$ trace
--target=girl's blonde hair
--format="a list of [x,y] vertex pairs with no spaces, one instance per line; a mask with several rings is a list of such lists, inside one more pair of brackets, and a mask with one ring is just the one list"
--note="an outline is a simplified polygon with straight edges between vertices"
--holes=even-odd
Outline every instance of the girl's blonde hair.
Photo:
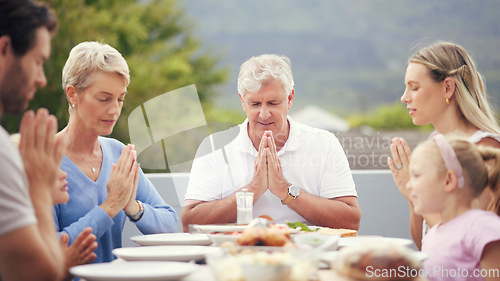
[[[469,141],[465,137],[451,136],[445,136],[453,149],[462,168],[465,184],[472,189],[474,198],[478,196],[488,187],[493,191],[495,195],[488,209],[500,216],[500,183],[499,179],[500,173],[500,149],[486,146],[477,145]],[[446,171],[447,169],[442,157],[438,158],[436,170],[441,171]],[[436,149],[436,155],[440,155],[438,146],[431,138],[421,145],[429,145]]]
[[440,41],[430,46],[424,48],[420,50],[409,59],[409,63],[419,63],[427,66],[434,81],[439,82],[450,76],[455,82],[456,86],[455,91],[455,95],[459,109],[465,120],[483,131],[496,134],[500,134],[500,129],[494,116],[493,111],[488,102],[486,90],[484,82],[473,61],[466,51],[462,46],[453,43]]

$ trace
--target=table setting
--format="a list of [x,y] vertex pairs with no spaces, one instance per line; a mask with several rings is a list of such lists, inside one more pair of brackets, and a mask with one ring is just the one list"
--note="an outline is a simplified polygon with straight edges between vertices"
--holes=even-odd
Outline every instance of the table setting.
[[[93,264],[77,266],[69,269],[73,275],[87,281],[140,281],[167,280],[196,281],[262,281],[273,280],[296,281],[323,280],[427,280],[418,276],[396,276],[401,279],[387,277],[387,272],[397,266],[403,266],[412,270],[418,270],[426,256],[420,252],[414,250],[409,247],[413,242],[407,239],[376,236],[353,236],[352,231],[345,230],[343,238],[341,230],[331,231],[327,228],[311,227],[306,231],[299,227],[293,228],[293,224],[278,224],[262,218],[251,220],[248,224],[189,225],[189,233],[172,233],[141,235],[129,238],[138,246],[113,249],[113,254],[118,258],[110,263]],[[373,265],[373,271],[367,271],[371,266],[365,265]],[[364,264],[365,268],[360,268],[359,264]]]

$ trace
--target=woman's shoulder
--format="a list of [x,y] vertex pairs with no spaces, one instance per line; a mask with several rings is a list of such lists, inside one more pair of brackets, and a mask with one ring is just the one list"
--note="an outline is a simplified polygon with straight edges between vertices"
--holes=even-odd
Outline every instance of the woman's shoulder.
[[125,145],[121,142],[119,140],[112,138],[99,136],[99,142],[100,142],[103,149],[103,150],[107,150],[118,151],[121,153],[121,151]]
[[468,138],[470,141],[480,145],[489,146],[493,147],[500,148],[500,135],[494,133],[482,131],[483,130],[477,130],[475,133]]

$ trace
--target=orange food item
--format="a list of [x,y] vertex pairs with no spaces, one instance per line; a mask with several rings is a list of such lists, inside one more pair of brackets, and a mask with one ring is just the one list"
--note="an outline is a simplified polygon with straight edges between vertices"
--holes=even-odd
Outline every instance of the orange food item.
[[269,221],[274,222],[273,218],[267,215],[263,215],[259,216],[259,218],[263,218]]
[[244,230],[237,240],[238,245],[245,246],[283,246],[290,243],[290,235],[289,231],[278,227],[270,226],[272,227],[259,227],[251,228]]
[[[344,276],[359,280],[414,280],[416,276],[402,274],[401,269],[406,270],[419,270],[422,264],[416,258],[412,250],[403,246],[389,243],[382,243],[380,244],[362,244],[347,248],[341,249],[332,265],[337,273]],[[380,273],[377,277],[372,273],[376,271]]]

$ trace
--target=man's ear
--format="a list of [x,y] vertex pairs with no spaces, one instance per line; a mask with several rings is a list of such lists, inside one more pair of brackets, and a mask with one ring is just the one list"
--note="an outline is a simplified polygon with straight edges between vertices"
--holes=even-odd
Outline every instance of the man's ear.
[[288,100],[287,99],[288,105],[288,109],[290,109],[293,103],[294,97],[294,90],[293,88],[290,94],[289,94],[287,98]]
[[241,93],[239,93],[239,96],[243,111],[246,112],[246,107],[244,101],[244,99]]
[[9,36],[5,35],[1,36],[0,37],[0,56],[3,57],[7,55],[10,51],[9,50],[11,47],[11,40]]
[[455,171],[451,170],[447,170],[446,174],[445,175],[445,185],[444,190],[447,192],[451,192],[458,188],[458,179],[456,174]]

